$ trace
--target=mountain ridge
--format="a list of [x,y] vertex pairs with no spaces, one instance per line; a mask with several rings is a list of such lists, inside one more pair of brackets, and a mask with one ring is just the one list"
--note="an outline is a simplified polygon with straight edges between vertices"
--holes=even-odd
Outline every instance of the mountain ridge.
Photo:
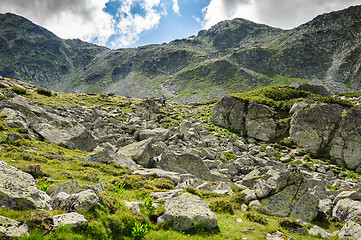
[[61,39],[52,33],[24,18],[13,14],[1,14],[0,35],[0,75],[30,82],[36,86],[58,91],[70,92],[76,90],[92,93],[113,92],[119,95],[137,97],[156,97],[163,94],[180,101],[201,101],[219,97],[234,92],[240,92],[268,85],[287,84],[297,84],[311,81],[324,86],[334,92],[360,91],[361,87],[360,73],[361,25],[361,6],[354,6],[346,9],[321,15],[308,22],[290,30],[285,30],[239,18],[218,23],[209,29],[200,31],[197,36],[193,36],[183,39],[177,39],[168,43],[147,45],[135,48],[126,48],[114,50],[81,41],[76,39],[68,40]]

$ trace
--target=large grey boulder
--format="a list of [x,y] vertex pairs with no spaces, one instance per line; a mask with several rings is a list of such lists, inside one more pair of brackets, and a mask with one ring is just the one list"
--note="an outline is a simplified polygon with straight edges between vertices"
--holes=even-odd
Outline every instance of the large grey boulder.
[[47,191],[47,194],[53,197],[54,196],[61,192],[63,192],[69,194],[74,194],[80,191],[87,190],[91,190],[98,194],[104,192],[105,190],[105,183],[103,182],[93,185],[87,185],[87,184],[82,186],[79,184],[77,180],[73,180],[63,183],[61,186],[51,185]]
[[53,209],[63,210],[69,212],[77,212],[82,213],[86,212],[92,207],[99,202],[99,197],[91,190],[86,190],[84,191],[70,195],[64,192],[61,192],[56,195],[53,199],[52,204]]
[[359,223],[352,221],[347,221],[345,225],[343,227],[338,233],[337,235],[341,238],[344,239],[357,240],[361,239],[361,227]]
[[5,124],[10,127],[13,128],[23,128],[27,129],[28,127],[28,122],[26,118],[21,112],[14,110],[10,108],[5,108],[0,111],[0,115],[6,115],[6,117],[4,120]]
[[28,233],[28,227],[26,224],[1,216],[0,217],[0,233],[7,237],[16,238],[20,237]]
[[361,221],[361,201],[357,201],[347,198],[338,201],[333,210],[332,215],[333,218],[339,221],[344,221],[349,220],[356,221]]
[[154,164],[153,157],[155,156],[155,152],[153,148],[152,149],[152,144],[154,140],[151,138],[138,142],[135,142],[119,149],[117,153],[118,155],[128,157],[130,158],[138,164],[144,167],[152,167]]
[[245,103],[241,101],[237,98],[229,96],[225,96],[217,103],[212,111],[212,122],[216,125],[225,128],[229,129],[236,132],[243,133],[244,123],[245,107]]
[[168,129],[160,128],[156,128],[154,129],[141,129],[139,132],[139,140],[141,140],[141,141],[149,138],[153,138],[155,140],[163,141],[167,138],[169,134],[169,130]]
[[163,215],[159,217],[157,221],[158,223],[167,222],[171,224],[172,228],[178,231],[185,231],[191,229],[195,227],[200,227],[206,229],[212,229],[217,227],[217,217],[209,208],[199,197],[186,193],[180,196],[172,198],[164,203],[164,207],[165,211]]
[[59,145],[63,145],[71,149],[77,149],[85,151],[92,151],[96,147],[96,143],[93,136],[90,133],[85,127],[79,124],[75,124],[70,122],[66,120],[62,120],[58,119],[59,120],[45,122],[37,124],[33,124],[33,129],[41,136],[46,140],[52,143]]
[[[269,178],[266,183],[271,189],[268,194],[261,195],[267,197],[260,199],[258,203],[254,206],[264,214],[286,217],[291,217],[303,219],[305,221],[310,221],[317,217],[318,209],[319,199],[310,193],[306,184],[303,176],[298,169],[293,168],[282,172],[279,176]],[[256,188],[255,192],[259,194]]]
[[29,174],[21,171],[13,167],[2,161],[0,161],[0,205],[9,208],[18,210],[39,209],[51,209],[51,198],[44,192],[39,190],[36,186],[34,178]]
[[54,227],[62,226],[67,225],[71,225],[69,226],[74,227],[87,222],[87,221],[83,215],[73,212],[71,213],[69,213],[58,215],[53,216]]
[[324,86],[320,85],[316,85],[306,84],[307,83],[299,85],[296,89],[298,90],[307,91],[311,93],[316,94],[323,96],[330,96],[330,94]]
[[90,162],[103,163],[114,163],[120,166],[126,167],[130,169],[134,170],[138,168],[137,164],[129,157],[110,151],[106,149],[102,149],[102,150],[95,152],[90,153],[86,159],[84,161]]
[[355,108],[351,108],[343,111],[339,126],[331,143],[330,155],[336,160],[338,164],[361,173],[361,110]]
[[212,173],[206,165],[199,156],[194,155],[190,153],[176,153],[172,151],[167,151],[162,154],[161,159],[156,166],[164,170],[176,172],[184,174],[191,174],[201,179],[209,181],[215,181],[226,180],[222,176]]
[[309,101],[303,101],[295,104],[290,111],[292,115],[290,130],[289,132],[292,139],[298,146],[315,153],[322,148],[326,147],[330,141],[333,133],[336,129],[340,120],[342,111],[342,107],[336,104],[327,104],[319,102]]
[[132,173],[134,175],[139,175],[148,177],[149,176],[155,176],[171,180],[174,184],[176,184],[184,180],[190,174],[182,174],[175,172],[167,171],[160,169],[154,168],[150,168],[152,169],[141,169],[137,170]]
[[258,102],[252,101],[248,107],[248,111],[246,117],[246,122],[245,126],[247,131],[247,135],[252,138],[258,139],[259,140],[268,141],[272,139],[276,136],[276,132],[277,124],[274,119],[274,111],[269,107],[265,105],[257,103]]

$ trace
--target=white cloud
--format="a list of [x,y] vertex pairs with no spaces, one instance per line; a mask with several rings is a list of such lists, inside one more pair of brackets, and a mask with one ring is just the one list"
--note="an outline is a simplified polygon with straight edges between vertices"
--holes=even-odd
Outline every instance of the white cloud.
[[104,45],[110,36],[115,33],[114,28],[114,21],[110,15],[101,10],[105,7],[105,3],[109,0],[47,0],[43,1],[39,0],[1,0],[0,12],[10,12],[21,15],[46,28],[62,38],[78,38],[87,41],[97,38],[96,44]]
[[[60,37],[65,39],[76,38],[101,45],[109,45],[113,48],[125,47],[135,43],[143,32],[157,27],[162,16],[167,14],[165,5],[159,0],[1,0],[0,13],[11,12],[25,17],[37,24],[46,28]],[[118,11],[117,18],[103,11],[109,1],[119,3],[120,7]],[[136,5],[141,8],[140,13],[131,13]],[[179,11],[177,1],[173,0],[173,9]],[[108,43],[111,37],[112,42]]]
[[203,9],[204,13],[204,18],[203,25],[206,29],[223,20],[237,18],[244,18],[252,21],[286,29],[293,28],[310,20],[320,14],[327,12],[343,9],[349,6],[354,5],[361,4],[361,0],[305,0],[301,1],[297,0],[211,0],[208,6]]
[[180,15],[180,9],[178,4],[178,0],[173,0],[173,9],[174,13],[175,13],[179,15]]
[[[112,47],[116,48],[124,46],[128,46],[139,40],[140,35],[145,31],[156,28],[159,23],[162,16],[167,14],[165,7],[161,4],[160,0],[126,0],[122,2],[122,6],[119,11],[117,15],[119,18],[118,24],[116,26],[116,30],[117,40],[111,43]],[[132,13],[132,8],[135,4],[139,4],[145,12],[145,15],[135,14]]]

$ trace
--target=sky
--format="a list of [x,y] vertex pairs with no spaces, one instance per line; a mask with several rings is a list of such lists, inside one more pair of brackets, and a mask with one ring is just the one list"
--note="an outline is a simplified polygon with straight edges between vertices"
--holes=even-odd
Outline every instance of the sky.
[[221,21],[236,18],[244,18],[255,22],[285,29],[291,29],[311,20],[318,15],[327,12],[343,9],[353,5],[361,5],[361,0],[0,0],[0,13],[10,12],[20,15],[45,28],[64,39],[78,39],[114,49],[140,46],[150,44],[158,44],[195,35],[202,29],[207,29]]

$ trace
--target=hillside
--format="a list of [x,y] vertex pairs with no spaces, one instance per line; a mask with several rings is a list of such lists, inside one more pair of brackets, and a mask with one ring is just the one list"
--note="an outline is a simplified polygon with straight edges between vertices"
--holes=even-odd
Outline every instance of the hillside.
[[322,84],[331,91],[338,92],[357,91],[361,89],[360,74],[361,5],[321,15],[309,22],[291,30],[283,30],[241,19],[230,20],[219,23],[208,30],[199,31],[198,35],[164,44],[113,50],[76,40],[63,40],[43,28],[36,25],[24,18],[13,14],[0,14],[0,75],[26,81],[38,87],[42,87],[58,91],[69,92],[76,90],[92,93],[112,92],[124,96],[141,97],[158,97],[162,94],[179,101],[199,101],[216,98],[234,92],[245,91],[268,85],[295,84],[311,81],[318,84]]
[[[218,102],[214,101],[197,105],[184,105],[168,101],[166,107],[162,108],[159,103],[151,99],[128,98],[110,94],[60,93],[34,87],[24,82],[6,78],[0,78],[0,193],[0,238],[5,239],[166,239],[264,239],[278,236],[287,239],[319,239],[319,235],[329,237],[334,234],[334,239],[358,239],[360,235],[360,174],[361,159],[353,157],[360,151],[361,127],[360,93],[346,95],[339,98],[324,97],[287,86],[266,88],[225,97]],[[345,137],[350,141],[344,145],[344,158],[338,160],[338,155],[314,151],[302,142],[302,134],[316,134],[310,140],[317,142],[317,137],[324,139],[326,135],[339,140],[330,142],[335,146]],[[337,112],[341,117],[333,133],[329,133]],[[318,111],[314,118],[305,121],[308,111]],[[274,135],[268,130],[273,127],[277,129]],[[328,121],[324,121],[323,116],[331,115]]]

